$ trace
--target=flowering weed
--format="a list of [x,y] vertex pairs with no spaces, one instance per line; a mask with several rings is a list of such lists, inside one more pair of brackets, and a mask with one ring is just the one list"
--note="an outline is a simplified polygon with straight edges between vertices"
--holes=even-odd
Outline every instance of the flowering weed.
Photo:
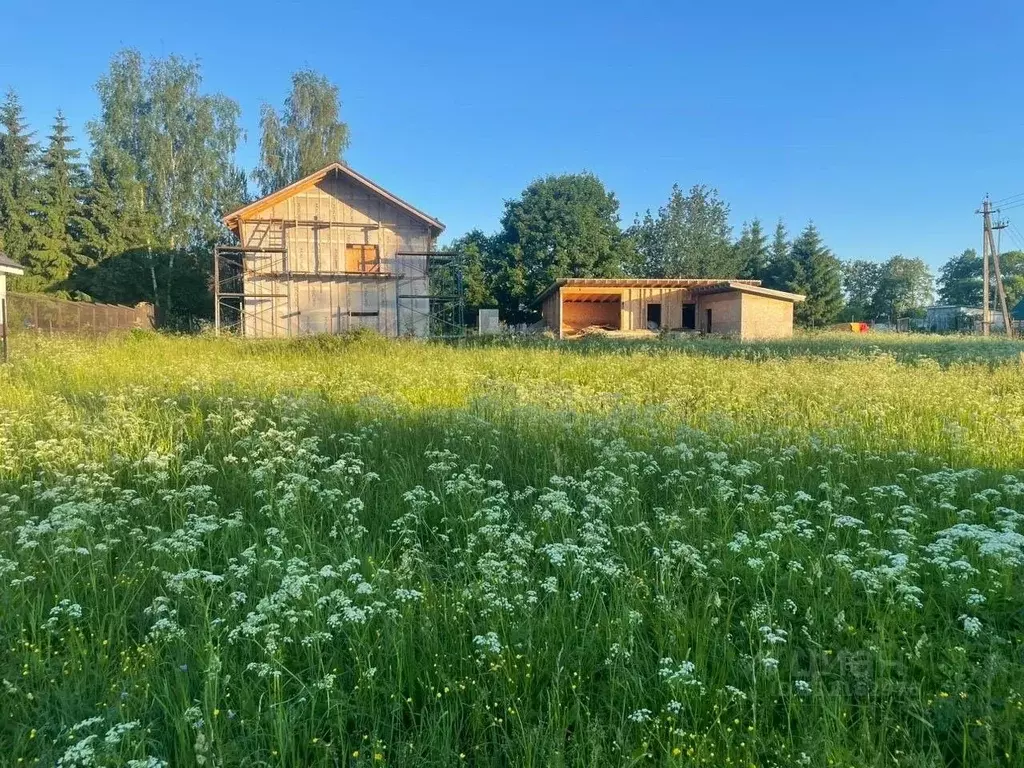
[[888,356],[751,360],[610,349],[583,354],[510,347],[455,348],[364,340],[337,350],[154,337],[86,347],[54,340],[0,373],[0,678],[3,688],[0,753],[11,765],[607,765],[856,766],[1017,765],[1024,761],[1024,679],[1020,620],[1024,563],[1024,374],[1014,365],[901,362]]

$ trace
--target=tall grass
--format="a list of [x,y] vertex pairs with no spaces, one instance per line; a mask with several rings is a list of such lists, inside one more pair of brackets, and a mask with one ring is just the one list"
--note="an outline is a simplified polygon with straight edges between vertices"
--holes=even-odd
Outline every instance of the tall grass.
[[1024,376],[1019,365],[825,352],[755,360],[688,350],[450,347],[372,340],[265,343],[143,337],[113,343],[44,342],[0,372],[0,673],[4,690],[0,753],[14,765],[622,765],[851,766],[1016,765],[1024,763],[1024,673],[1021,668]]

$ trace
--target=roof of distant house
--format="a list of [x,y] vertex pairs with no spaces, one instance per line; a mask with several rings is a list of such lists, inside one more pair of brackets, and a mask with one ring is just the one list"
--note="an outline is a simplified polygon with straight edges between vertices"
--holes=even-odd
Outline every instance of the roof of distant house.
[[1024,320],[1024,297],[1022,297],[1010,312],[1012,318],[1016,320]]
[[408,203],[340,162],[335,162],[287,186],[236,210],[224,217],[223,222],[230,229],[237,232],[238,222],[317,184],[331,173],[341,173],[405,211],[413,217],[422,221],[439,232],[444,230],[444,224]]
[[10,258],[0,250],[0,272],[11,274],[21,275],[24,274],[24,268],[22,265]]

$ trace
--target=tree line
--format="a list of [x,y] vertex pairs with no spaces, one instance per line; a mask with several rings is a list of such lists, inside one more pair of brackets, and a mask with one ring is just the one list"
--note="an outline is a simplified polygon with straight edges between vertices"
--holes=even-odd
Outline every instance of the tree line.
[[[148,59],[131,49],[118,53],[96,85],[101,109],[87,127],[88,152],[79,150],[60,111],[43,139],[27,126],[17,94],[9,90],[0,108],[0,248],[29,269],[12,287],[114,303],[153,302],[165,324],[185,323],[212,314],[210,252],[214,244],[231,238],[221,223],[223,214],[342,158],[350,142],[337,87],[313,70],[296,72],[282,107],[263,104],[260,117],[260,163],[249,175],[234,160],[242,136],[239,105],[227,95],[204,93],[199,64],[176,56]],[[690,277],[758,279],[766,286],[807,295],[796,311],[799,324],[818,327],[840,320],[888,321],[919,313],[933,300],[934,279],[923,260],[896,255],[884,261],[838,259],[812,221],[793,236],[780,219],[771,231],[756,217],[734,236],[728,205],[711,186],[673,187],[664,205],[623,227],[616,198],[593,173],[541,177],[504,205],[498,232],[472,231],[446,245],[461,254],[468,307],[498,307],[509,322],[531,321],[538,315],[532,299],[557,277]],[[941,303],[979,305],[981,300],[981,259],[968,249],[941,267],[937,295]],[[1024,252],[1004,253],[1003,270],[1011,303],[1024,296]]]
[[260,164],[248,177],[234,160],[242,135],[239,105],[225,95],[203,93],[199,64],[174,56],[147,60],[136,50],[117,53],[96,86],[100,104],[99,115],[87,124],[88,154],[76,148],[65,117],[59,110],[43,141],[26,124],[17,94],[11,89],[0,107],[0,250],[27,267],[27,275],[13,280],[13,290],[48,292],[114,303],[153,302],[166,325],[211,316],[211,246],[230,237],[220,220],[223,214],[342,157],[348,142],[348,128],[341,119],[338,88],[310,69],[295,73],[282,109],[264,104],[261,115]]
[[[477,229],[451,242],[448,249],[464,254],[467,304],[471,307],[498,307],[505,318],[518,323],[536,318],[533,298],[558,277],[735,278],[760,280],[764,286],[805,295],[806,301],[796,305],[796,322],[814,328],[845,321],[894,322],[900,317],[920,317],[935,299],[944,304],[980,306],[982,299],[982,261],[972,249],[952,258],[941,269],[937,284],[925,261],[897,254],[883,261],[838,259],[812,221],[792,238],[784,221],[778,220],[770,233],[758,218],[744,222],[737,237],[730,224],[730,207],[713,187],[697,184],[685,192],[675,184],[665,204],[655,212],[648,211],[629,226],[621,227],[618,200],[592,173],[551,176],[534,181],[518,198],[506,202],[498,231],[489,235]],[[1011,305],[1024,297],[1024,252],[1012,251],[1002,255],[1004,282]]]

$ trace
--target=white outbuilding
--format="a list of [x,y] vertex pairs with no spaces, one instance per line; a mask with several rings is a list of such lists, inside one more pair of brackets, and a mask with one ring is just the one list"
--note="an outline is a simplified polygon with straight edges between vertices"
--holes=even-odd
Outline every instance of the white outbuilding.
[[19,276],[24,275],[24,268],[19,264],[0,251],[0,361],[5,361],[7,357],[7,300],[6,283],[7,275],[14,275]]

